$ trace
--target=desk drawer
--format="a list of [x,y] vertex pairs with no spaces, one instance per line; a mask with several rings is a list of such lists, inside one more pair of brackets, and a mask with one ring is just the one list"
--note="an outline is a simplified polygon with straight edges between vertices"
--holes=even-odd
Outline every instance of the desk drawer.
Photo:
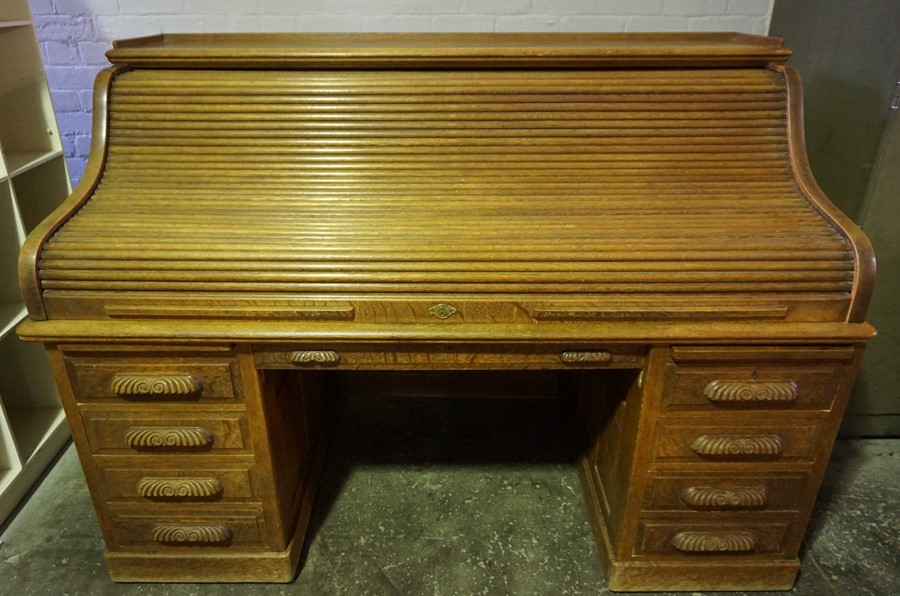
[[111,453],[148,453],[193,454],[211,452],[249,452],[251,447],[246,417],[242,412],[176,413],[151,413],[92,411],[81,411],[88,440],[93,452],[98,454]]
[[254,347],[256,364],[261,368],[376,370],[447,370],[570,369],[599,368],[641,368],[644,362],[644,349],[625,346],[581,345],[568,345],[532,347],[518,345],[500,346],[477,346],[446,343],[426,345],[398,344],[385,349],[378,346],[321,344],[317,345],[272,346],[262,345]]
[[808,478],[808,473],[793,473],[739,474],[732,473],[704,474],[660,473],[651,474],[642,507],[643,511],[718,512],[767,511],[798,511],[804,500]]
[[844,377],[844,368],[840,365],[821,363],[782,365],[767,364],[717,365],[689,366],[670,364],[667,369],[662,405],[663,411],[706,410],[774,410],[795,409],[829,411]]
[[237,510],[221,508],[214,512],[207,510],[181,510],[176,514],[135,512],[119,510],[110,512],[113,539],[119,547],[137,546],[155,550],[166,550],[176,548],[207,549],[224,548],[235,546],[251,547],[264,545],[268,539],[264,513],[259,509]]
[[725,420],[715,425],[679,420],[658,422],[654,448],[655,460],[665,462],[813,462],[818,452],[822,423],[797,419],[768,424],[748,424]]
[[99,468],[106,498],[111,502],[126,501],[141,503],[161,503],[178,504],[208,502],[212,503],[255,502],[259,500],[251,464],[211,464],[191,461],[182,466],[153,466],[129,464],[99,464]]
[[76,397],[81,402],[113,401],[126,400],[137,403],[143,401],[190,403],[211,401],[216,402],[230,402],[241,401],[240,386],[236,363],[231,360],[202,360],[175,358],[119,358],[109,359],[90,357],[67,357],[66,360]]
[[634,555],[668,555],[679,558],[718,558],[725,557],[782,556],[791,553],[791,537],[794,522],[791,518],[750,521],[727,520],[702,522],[674,519],[643,519],[639,524]]

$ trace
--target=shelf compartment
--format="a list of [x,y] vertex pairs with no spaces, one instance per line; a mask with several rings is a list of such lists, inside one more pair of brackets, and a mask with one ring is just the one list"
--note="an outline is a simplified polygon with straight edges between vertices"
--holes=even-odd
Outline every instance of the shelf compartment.
[[53,159],[58,156],[62,155],[62,151],[58,150],[50,150],[46,151],[25,151],[17,153],[4,153],[8,175],[14,177]]
[[0,303],[0,338],[4,337],[8,334],[13,332],[14,328],[27,317],[27,311],[24,303],[11,302],[7,303]]
[[[16,468],[6,467],[0,464],[0,494],[3,494],[16,477],[17,473],[20,468]],[[5,516],[0,516],[1,521]],[[1,451],[0,455],[4,455]]]
[[6,331],[17,313],[21,311],[23,300],[18,284],[17,263],[19,248],[24,238],[23,230],[17,225],[18,217],[8,181],[0,182],[0,330]]
[[[5,429],[4,440],[8,441],[10,445],[7,451],[14,460],[8,470],[0,469],[0,524],[8,517],[22,499],[26,497],[30,489],[40,477],[41,473],[52,464],[55,457],[65,445],[69,437],[69,428],[65,421],[64,417],[60,414],[53,422],[43,421],[40,425],[32,423],[32,428],[36,431],[40,428],[42,435],[42,440],[26,462],[19,462],[15,455],[16,449],[12,442],[12,436],[9,432],[9,428]],[[49,423],[49,429],[45,428]]]
[[7,411],[7,416],[19,454],[23,461],[28,461],[56,428],[64,419],[63,411],[58,407],[37,408],[33,407],[9,407]]
[[60,151],[50,158],[12,177],[12,183],[16,201],[26,234],[32,230],[69,195],[70,189],[65,167],[64,157]]
[[62,422],[63,416],[58,393],[44,348],[41,344],[21,342],[14,334],[9,334],[0,341],[0,360],[4,365],[0,369],[0,392],[21,462],[26,463]]
[[0,146],[6,156],[27,152],[61,151],[61,142],[56,132],[55,117],[49,92],[44,76],[43,67],[31,27],[0,28],[0,53],[3,57],[3,67],[0,71],[0,115]]
[[[7,416],[2,404],[2,396],[0,396],[0,494],[2,494],[15,477],[17,473],[21,468],[21,465],[16,454],[17,450],[15,445]],[[2,518],[0,518],[0,523],[2,523]]]

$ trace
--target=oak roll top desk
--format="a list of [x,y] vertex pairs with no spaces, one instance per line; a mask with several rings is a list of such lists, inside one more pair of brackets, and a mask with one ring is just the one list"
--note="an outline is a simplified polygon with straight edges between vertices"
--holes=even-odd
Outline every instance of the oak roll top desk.
[[864,321],[874,276],[874,259],[868,239],[818,190],[805,157],[799,80],[779,39],[734,34],[528,35],[477,34],[385,35],[171,35],[117,42],[95,84],[93,145],[88,169],[72,196],[28,237],[20,262],[21,283],[30,314],[19,335],[46,345],[105,538],[109,573],[118,581],[290,581],[296,574],[324,447],[329,377],[355,371],[541,370],[564,376],[585,440],[578,466],[600,557],[612,590],[790,588],[797,574],[799,548],[864,347],[874,332]]

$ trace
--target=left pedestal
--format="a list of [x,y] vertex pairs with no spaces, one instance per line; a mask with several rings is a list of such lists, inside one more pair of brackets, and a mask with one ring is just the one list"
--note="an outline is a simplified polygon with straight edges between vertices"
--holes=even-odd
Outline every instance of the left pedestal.
[[106,543],[106,557],[111,577],[116,581],[167,582],[239,581],[286,582],[295,578],[321,460],[321,401],[315,378],[255,370],[252,354],[226,346],[183,347],[163,346],[95,346],[51,346],[50,357]]

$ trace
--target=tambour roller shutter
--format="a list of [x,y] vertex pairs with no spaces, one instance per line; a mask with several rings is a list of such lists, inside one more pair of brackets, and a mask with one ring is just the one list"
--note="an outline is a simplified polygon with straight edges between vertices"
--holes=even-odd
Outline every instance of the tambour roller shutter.
[[102,177],[92,197],[45,245],[38,267],[46,297],[87,296],[106,298],[136,291],[174,299],[186,295],[361,299],[370,296],[446,295],[639,301],[647,307],[689,293],[697,304],[750,300],[774,305],[806,300],[846,302],[853,283],[853,253],[846,239],[803,195],[790,166],[785,79],[782,72],[762,68],[549,70],[133,70],[117,75],[110,90],[108,151]]

